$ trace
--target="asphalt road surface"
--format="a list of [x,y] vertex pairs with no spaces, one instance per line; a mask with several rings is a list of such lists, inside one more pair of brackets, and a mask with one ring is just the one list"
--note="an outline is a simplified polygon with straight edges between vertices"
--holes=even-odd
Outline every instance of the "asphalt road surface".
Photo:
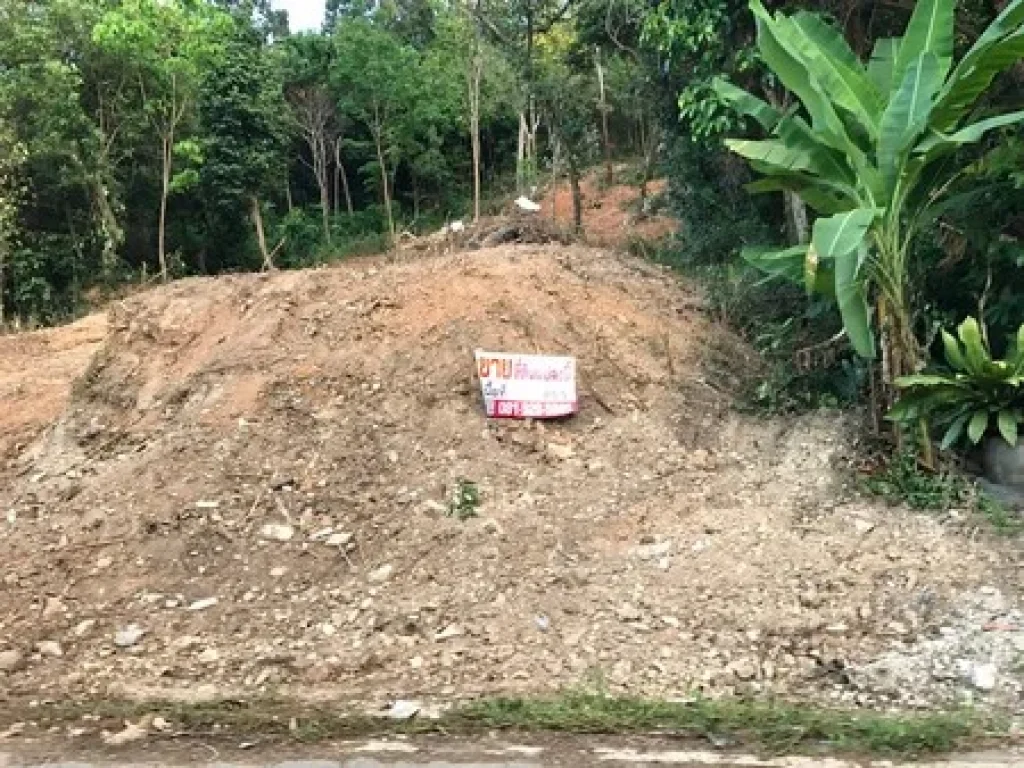
[[354,742],[291,748],[250,744],[212,746],[201,742],[143,743],[113,752],[77,749],[62,741],[9,744],[0,742],[0,768],[142,768],[146,766],[165,768],[400,768],[636,768],[666,766],[681,768],[905,768],[1007,768],[1024,766],[1024,753],[1002,752],[903,763],[891,760],[793,756],[769,757],[725,752],[662,742],[622,741],[582,737],[551,740],[535,744],[519,744],[496,740],[416,742],[401,740]]

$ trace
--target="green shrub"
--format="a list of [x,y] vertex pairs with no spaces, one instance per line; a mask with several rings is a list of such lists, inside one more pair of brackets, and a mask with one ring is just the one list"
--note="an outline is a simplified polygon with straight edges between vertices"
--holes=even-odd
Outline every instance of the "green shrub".
[[1009,346],[1005,360],[994,359],[982,328],[974,318],[968,318],[958,327],[958,339],[943,330],[942,337],[948,368],[934,372],[904,377],[896,381],[902,392],[887,418],[911,429],[922,420],[932,428],[943,432],[941,448],[949,448],[965,437],[974,445],[994,430],[1012,446],[1017,443],[1019,425],[1024,422],[1024,325],[1020,326],[1015,338]]

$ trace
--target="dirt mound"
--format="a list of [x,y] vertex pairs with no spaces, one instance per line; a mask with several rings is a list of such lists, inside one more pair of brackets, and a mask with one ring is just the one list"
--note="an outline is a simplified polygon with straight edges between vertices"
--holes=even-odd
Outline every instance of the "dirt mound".
[[103,340],[106,330],[106,318],[102,315],[93,315],[66,327],[5,336],[0,335],[0,407],[0,464],[30,443],[40,429],[48,426],[62,413],[73,381],[85,368]]
[[[597,679],[617,691],[663,695],[742,690],[896,704],[891,692],[859,687],[849,670],[939,627],[952,605],[1004,571],[1002,550],[928,518],[877,509],[845,492],[831,464],[845,449],[843,421],[828,413],[789,425],[749,422],[729,413],[727,385],[707,378],[701,360],[711,354],[737,371],[753,365],[747,349],[698,313],[699,298],[662,270],[597,249],[520,245],[392,264],[357,264],[326,270],[181,281],[120,304],[111,314],[109,336],[78,383],[61,418],[7,469],[0,496],[8,521],[0,527],[0,696],[42,698],[64,695],[184,697],[262,695],[371,699],[545,690]],[[579,358],[582,413],[556,424],[489,422],[482,415],[471,355],[475,348],[573,354]],[[462,481],[475,482],[482,496],[477,518],[448,516],[448,502]],[[1014,695],[1009,681],[990,694]]]
[[[583,229],[588,242],[608,247],[622,246],[634,238],[654,240],[673,234],[679,224],[671,218],[638,210],[640,193],[638,186],[618,183],[608,185],[603,182],[603,171],[590,174],[581,181]],[[542,209],[540,215],[563,227],[571,227],[573,220],[573,203],[571,189],[565,181],[548,191],[541,203]],[[663,178],[648,183],[648,200],[653,199],[666,191],[667,183]],[[618,172],[627,170],[619,167]]]

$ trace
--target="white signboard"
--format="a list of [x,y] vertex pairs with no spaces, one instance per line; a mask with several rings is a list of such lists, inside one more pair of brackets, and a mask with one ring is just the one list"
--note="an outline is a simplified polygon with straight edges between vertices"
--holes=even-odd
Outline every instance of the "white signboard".
[[576,387],[576,358],[488,352],[478,350],[475,355],[487,416],[491,418],[534,419],[553,418],[575,414],[578,410]]

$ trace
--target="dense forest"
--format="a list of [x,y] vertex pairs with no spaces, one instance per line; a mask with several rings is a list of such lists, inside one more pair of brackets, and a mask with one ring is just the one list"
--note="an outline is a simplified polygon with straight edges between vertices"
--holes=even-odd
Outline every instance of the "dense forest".
[[[575,182],[586,169],[629,159],[638,185],[657,174],[669,177],[671,207],[681,223],[680,236],[661,255],[696,269],[735,263],[742,246],[803,243],[815,218],[803,196],[781,184],[770,194],[753,195],[750,185],[764,168],[727,150],[724,137],[757,134],[757,124],[715,84],[726,80],[781,110],[796,109],[791,87],[757,47],[757,16],[740,0],[329,0],[321,32],[291,34],[286,13],[272,10],[267,0],[0,0],[0,324],[58,322],[121,286],[187,275],[312,265],[353,254],[383,250],[398,231],[422,231],[462,217],[470,221],[516,193],[531,194],[557,174]],[[957,153],[959,197],[914,239],[913,297],[927,325],[977,312],[1003,332],[1024,317],[1024,262],[1019,241],[1024,225],[1024,145],[1019,128],[1008,123]],[[906,27],[916,4],[878,0],[799,0],[768,3],[770,12],[813,10],[864,60]],[[729,271],[719,296],[738,322],[802,328],[824,311],[799,290],[774,292],[767,300]],[[972,109],[982,116],[1021,107],[1020,20],[1011,17],[999,71]],[[955,49],[962,56],[1013,3],[997,0],[963,0],[956,9]]]

